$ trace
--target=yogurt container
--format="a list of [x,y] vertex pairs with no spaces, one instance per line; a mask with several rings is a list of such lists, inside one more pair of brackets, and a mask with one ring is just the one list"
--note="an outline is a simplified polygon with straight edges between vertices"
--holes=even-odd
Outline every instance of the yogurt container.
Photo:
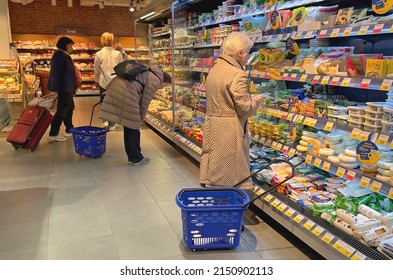
[[378,119],[382,119],[383,113],[384,112],[377,112],[366,109],[364,110],[365,112],[365,116],[369,118]]
[[364,121],[364,116],[362,115],[349,115],[349,120],[357,122],[359,122],[363,123]]
[[338,115],[337,118],[337,122],[341,124],[346,124],[344,125],[348,124],[349,116],[347,115]]
[[363,115],[365,114],[364,110],[368,107],[364,106],[348,106],[348,109],[349,115]]
[[383,126],[378,126],[366,124],[363,125],[363,126],[366,131],[379,132],[381,131],[382,127]]
[[381,123],[382,123],[382,127],[381,131],[389,134],[393,134],[393,122],[390,122],[382,120]]
[[337,121],[337,116],[332,115],[328,115],[328,120],[331,121]]
[[385,105],[386,107],[386,103],[384,102],[368,102],[366,103],[367,105],[367,109],[371,111],[378,112],[383,112],[383,109]]
[[347,113],[347,109],[348,111],[347,107],[339,106],[328,106],[328,114],[333,115],[346,115]]
[[366,116],[364,118],[364,123],[368,125],[379,126],[383,125],[381,123],[381,119],[378,119],[370,118]]
[[385,121],[389,122],[393,122],[393,108],[385,107],[384,106],[382,119]]
[[349,126],[358,128],[363,129],[363,124],[362,122],[358,122],[350,120],[348,120],[348,122]]

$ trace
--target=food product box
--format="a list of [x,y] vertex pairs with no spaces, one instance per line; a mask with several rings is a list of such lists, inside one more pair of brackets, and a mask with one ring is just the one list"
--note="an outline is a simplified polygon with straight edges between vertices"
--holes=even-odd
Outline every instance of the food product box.
[[366,64],[366,69],[365,76],[368,77],[383,77],[387,74],[386,73],[387,60],[379,59],[367,59]]
[[355,7],[349,7],[351,8],[340,9],[336,17],[335,25],[346,25],[350,23],[351,22],[351,18],[354,8]]

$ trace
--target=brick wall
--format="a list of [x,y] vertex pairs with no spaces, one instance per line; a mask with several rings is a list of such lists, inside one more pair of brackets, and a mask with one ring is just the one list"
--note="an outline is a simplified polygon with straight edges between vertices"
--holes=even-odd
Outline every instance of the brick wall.
[[[55,26],[80,27],[87,28],[88,32],[90,36],[99,36],[104,32],[110,32],[117,36],[134,37],[134,18],[132,13],[130,13],[127,7],[121,7],[107,6],[103,9],[99,9],[98,4],[92,7],[80,6],[80,2],[76,0],[73,1],[73,7],[68,7],[66,0],[57,0],[57,6],[52,6],[50,0],[34,0],[31,4],[25,5],[17,4],[9,1],[9,9],[12,34],[55,34]],[[137,37],[147,35],[147,30],[137,30]]]

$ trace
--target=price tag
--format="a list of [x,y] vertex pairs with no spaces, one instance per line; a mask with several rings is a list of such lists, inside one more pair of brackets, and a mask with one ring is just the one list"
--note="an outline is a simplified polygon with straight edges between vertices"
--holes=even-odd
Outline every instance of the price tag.
[[291,217],[295,212],[295,210],[291,208],[288,208],[285,213],[286,216]]
[[257,134],[255,134],[253,138],[254,141],[258,141],[259,135]]
[[282,150],[280,150],[284,153],[287,153],[289,149],[289,147],[287,146],[283,146]]
[[367,33],[369,26],[361,26],[360,31],[359,29],[358,35],[363,35],[367,34]]
[[313,35],[313,31],[308,31],[305,36],[306,39],[311,38]]
[[268,146],[271,146],[272,142],[271,138],[270,140],[269,138],[265,144]]
[[360,88],[367,89],[369,86],[371,82],[371,79],[362,79],[360,86]]
[[301,38],[303,33],[301,32],[297,32],[295,38],[296,39],[300,39]]
[[302,122],[304,118],[304,116],[300,115],[298,115],[296,119],[296,122],[301,123],[302,123]]
[[316,123],[317,123],[317,119],[315,119],[311,118],[308,125],[311,127],[315,127]]
[[331,164],[331,163],[325,161],[322,167],[322,171],[323,170],[327,172],[329,172]]
[[361,131],[358,136],[357,138],[359,141],[363,141],[367,140],[370,133],[370,132],[365,131]]
[[388,195],[389,198],[392,199],[393,199],[393,188],[390,188]]
[[330,36],[330,37],[335,38],[333,37],[337,37],[340,31],[340,28],[337,28],[333,29],[333,30]]
[[306,163],[309,164],[311,164],[313,157],[311,155],[307,155],[306,159]]
[[290,152],[289,150],[288,155],[292,157],[293,156],[296,154],[296,150],[294,149],[290,149]]
[[307,222],[303,224],[303,227],[307,229],[308,230],[309,230],[316,224],[310,220],[307,221]]
[[384,25],[385,24],[376,24],[373,29],[373,33],[376,34],[381,33],[383,29]]
[[260,143],[265,143],[266,139],[265,137],[261,137]]
[[274,140],[271,146],[273,148],[275,148],[276,147],[278,143],[275,141]]
[[325,30],[321,30],[318,36],[318,38],[325,38],[327,33],[327,32],[326,28]]
[[331,82],[329,83],[334,86],[337,85],[338,85],[339,81],[340,81],[340,77],[333,77]]
[[332,122],[326,122],[326,123],[323,130],[328,131],[332,131],[333,127],[334,127],[334,123]]
[[321,162],[322,162],[320,158],[316,157],[314,161],[314,166],[318,167],[319,168],[321,164]]
[[297,223],[300,223],[304,218],[305,217],[299,214],[295,216],[293,220]]
[[349,36],[351,34],[353,27],[346,27],[344,30],[343,34],[341,35],[344,36]]
[[360,179],[359,185],[365,188],[367,188],[368,187],[371,180],[370,178],[363,176],[362,175],[361,181]]
[[279,34],[277,37],[277,41],[281,41],[281,40],[283,36],[283,34]]
[[281,202],[280,200],[276,199],[272,202],[271,203],[271,204],[273,207],[277,207]]
[[382,183],[375,181],[373,181],[371,185],[370,189],[375,192],[380,192],[382,185]]
[[345,86],[345,87],[349,86],[350,82],[351,82],[351,78],[344,78],[341,84],[341,86]]
[[389,91],[392,85],[393,81],[393,80],[388,79],[384,79],[380,87],[380,90]]
[[283,203],[281,203],[277,208],[280,212],[284,212],[284,211],[287,207],[288,206]]
[[329,244],[334,238],[335,237],[331,234],[327,232],[321,239],[326,243]]
[[340,167],[339,166],[336,172],[336,176],[343,178],[346,171],[344,168]]
[[321,234],[324,230],[325,229],[320,226],[316,226],[312,231],[313,234],[317,236],[320,236]]
[[341,240],[337,240],[333,245],[333,249],[334,247],[337,251],[341,252],[341,251],[344,247],[344,245],[342,241]]
[[318,83],[321,77],[322,76],[317,75],[313,77],[312,82],[313,83]]
[[353,181],[356,175],[356,172],[352,171],[353,170],[348,170],[346,177],[347,180]]
[[358,251],[351,257],[351,260],[366,260],[367,257]]
[[287,79],[289,74],[287,73],[285,73],[283,74],[281,79],[284,80],[286,80]]
[[287,118],[287,120],[290,120],[288,121],[292,120],[292,119],[294,115],[294,113],[288,113]]
[[341,253],[349,258],[355,251],[356,250],[352,247],[348,245],[344,244],[343,245],[343,246],[341,250],[340,251]]
[[271,77],[271,78],[276,80],[280,79],[280,70],[275,68],[269,68],[267,72],[267,76]]
[[265,196],[264,199],[266,202],[270,202],[273,198],[274,197],[270,194],[269,194]]
[[359,134],[362,132],[361,130],[357,128],[353,128],[353,129],[350,135],[350,138],[357,139],[358,139]]
[[300,81],[301,82],[305,82],[307,80],[308,76],[309,75],[303,74],[300,78],[299,82]]
[[325,85],[329,83],[329,81],[330,77],[328,76],[324,76],[322,79],[321,84],[325,84]]
[[281,150],[283,146],[284,145],[280,143],[279,142],[275,148],[277,151],[281,151]]
[[297,77],[297,74],[292,74],[290,77],[290,81],[295,81]]
[[377,144],[378,144],[382,146],[386,146],[389,139],[389,136],[381,134],[380,134],[377,140]]

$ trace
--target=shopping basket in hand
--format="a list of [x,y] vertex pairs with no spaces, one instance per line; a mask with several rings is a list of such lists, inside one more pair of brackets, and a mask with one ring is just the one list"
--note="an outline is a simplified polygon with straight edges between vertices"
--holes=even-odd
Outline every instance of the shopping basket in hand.
[[[183,233],[183,238],[188,248],[193,250],[202,249],[215,249],[234,248],[239,245],[243,214],[251,203],[265,195],[273,190],[278,186],[294,177],[294,167],[288,160],[275,160],[254,172],[233,187],[185,188],[180,191],[176,197],[176,203],[181,208],[181,212]],[[293,174],[284,180],[270,187],[262,193],[251,199],[247,193],[238,187],[247,180],[272,164],[280,162],[284,162],[290,165]]]
[[98,158],[102,156],[106,150],[106,135],[108,131],[107,129],[91,126],[95,107],[101,103],[101,101],[94,105],[92,111],[89,126],[84,126],[72,128],[70,131],[72,133],[75,150],[75,152],[81,156],[82,155],[93,158]]

